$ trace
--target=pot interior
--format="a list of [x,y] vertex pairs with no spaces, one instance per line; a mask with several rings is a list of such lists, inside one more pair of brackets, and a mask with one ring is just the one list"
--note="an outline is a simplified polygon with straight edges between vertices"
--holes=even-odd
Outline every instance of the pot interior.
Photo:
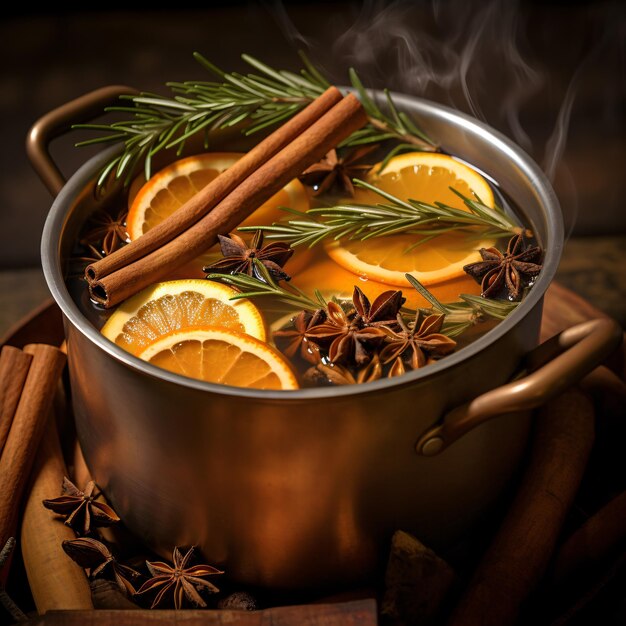
[[[498,190],[519,209],[545,251],[543,269],[531,291],[517,309],[494,328],[468,346],[424,369],[415,370],[398,378],[375,381],[371,383],[328,389],[320,388],[291,391],[290,396],[306,396],[310,397],[348,395],[408,384],[473,355],[502,336],[539,303],[555,273],[560,258],[563,241],[563,226],[559,204],[549,181],[533,160],[516,145],[498,132],[468,116],[438,104],[402,94],[392,94],[397,106],[414,117],[429,136],[435,138],[443,150],[475,168],[497,185]],[[186,385],[253,397],[271,398],[284,392],[272,392],[237,388],[233,391],[223,386],[191,380],[159,369],[130,355],[101,336],[93,323],[98,318],[94,308],[94,319],[88,319],[72,299],[68,285],[81,286],[80,298],[88,299],[87,291],[79,281],[67,281],[72,272],[70,258],[82,224],[92,212],[118,202],[123,191],[121,183],[111,187],[104,195],[95,196],[95,181],[102,167],[119,148],[114,146],[88,161],[73,175],[54,202],[44,229],[42,244],[43,267],[49,287],[68,320],[90,339],[119,360],[152,375]],[[249,149],[250,143],[236,128],[211,134],[209,149],[236,151]],[[156,154],[154,171],[180,156],[163,152]],[[189,141],[185,154],[197,153],[206,150],[197,142]]]

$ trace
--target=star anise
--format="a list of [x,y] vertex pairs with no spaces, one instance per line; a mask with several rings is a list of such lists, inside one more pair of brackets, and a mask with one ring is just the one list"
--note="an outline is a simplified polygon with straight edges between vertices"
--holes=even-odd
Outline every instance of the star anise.
[[102,210],[97,212],[90,218],[89,223],[92,227],[88,232],[84,234],[81,241],[86,245],[91,244],[98,245],[103,255],[107,256],[120,247],[121,244],[127,242],[128,236],[125,223],[127,216],[127,210],[121,210],[115,218],[108,211]]
[[306,361],[315,365],[321,360],[320,349],[317,343],[306,336],[308,331],[314,327],[325,321],[326,317],[324,311],[320,309],[313,313],[303,310],[294,318],[291,328],[284,329],[274,332],[274,339],[277,346],[286,356],[292,359],[298,355]]
[[242,238],[235,234],[231,234],[228,236],[218,235],[219,242],[223,258],[203,268],[204,272],[209,273],[213,272],[222,273],[245,273],[251,276],[261,277],[256,275],[254,259],[258,259],[267,269],[275,280],[290,280],[289,276],[282,268],[293,253],[293,249],[287,244],[283,242],[272,242],[263,247],[263,231],[257,230],[249,247]]
[[505,254],[493,247],[480,249],[480,253],[483,260],[463,266],[464,271],[476,279],[481,279],[481,295],[486,298],[494,297],[505,287],[509,297],[514,300],[519,300],[524,286],[524,282],[539,274],[542,268],[540,261],[542,250],[539,246],[525,247],[524,236],[520,233],[509,240]]
[[440,333],[445,316],[434,314],[422,319],[418,311],[411,329],[399,313],[397,319],[400,330],[395,330],[387,326],[381,329],[385,335],[385,345],[380,352],[380,358],[383,364],[393,363],[389,373],[390,378],[404,373],[407,365],[410,369],[417,369],[424,366],[427,362],[429,357],[438,357],[446,355],[454,351],[456,344],[454,340]]
[[396,317],[401,307],[407,299],[402,296],[402,291],[396,290],[390,290],[382,293],[370,304],[369,300],[363,292],[358,286],[354,286],[353,297],[353,304],[359,317],[366,326],[396,325]]
[[105,503],[95,500],[101,494],[96,491],[96,486],[93,481],[89,481],[83,491],[79,490],[68,478],[64,477],[62,489],[64,494],[57,498],[44,500],[42,505],[55,512],[66,516],[65,524],[71,527],[79,534],[88,534],[93,527],[109,526],[120,521],[120,519],[111,507]]
[[305,372],[305,379],[316,383],[325,382],[336,385],[358,384],[373,381],[379,379],[382,374],[382,365],[378,356],[375,354],[370,361],[353,373],[348,367],[338,364],[329,364],[319,363]]
[[334,186],[338,187],[347,194],[354,196],[353,178],[359,178],[373,166],[358,162],[377,149],[379,145],[357,146],[340,158],[334,149],[329,152],[318,162],[312,165],[300,175],[299,179],[306,185],[314,187],[313,195],[317,196],[329,190]]
[[84,278],[85,268],[88,265],[102,259],[105,255],[100,252],[94,245],[83,242],[85,248],[84,253],[69,257],[69,266],[71,270],[67,276],[73,278],[77,277]]
[[362,366],[369,362],[372,356],[372,349],[385,335],[380,327],[386,324],[396,324],[394,318],[404,301],[401,292],[392,290],[382,293],[371,303],[359,288],[355,285],[352,298],[354,310],[348,313],[338,304],[332,301],[327,304],[326,321],[308,330],[306,336],[324,347],[328,346],[328,358],[333,364],[354,362],[358,366]]
[[94,578],[101,576],[113,580],[124,594],[131,596],[137,593],[132,581],[136,581],[142,576],[136,570],[117,561],[107,546],[102,542],[92,538],[81,537],[73,540],[66,540],[62,542],[62,547],[68,556],[81,567],[89,570],[89,577]]
[[384,337],[384,333],[376,327],[366,327],[357,316],[347,314],[339,304],[331,301],[327,306],[327,318],[325,322],[314,327],[307,331],[306,337],[328,348],[328,358],[333,363],[354,362],[358,365],[364,365],[370,360],[371,356],[368,346],[379,341]]
[[223,572],[211,566],[202,564],[193,566],[188,566],[195,547],[190,548],[184,557],[177,546],[173,552],[173,566],[163,562],[145,562],[152,576],[149,580],[144,583],[137,593],[138,595],[158,590],[150,608],[155,608],[163,602],[168,593],[172,593],[175,609],[181,609],[185,598],[195,606],[206,607],[206,603],[198,592],[199,589],[204,589],[212,593],[219,593],[219,588],[203,578],[212,575],[223,574]]

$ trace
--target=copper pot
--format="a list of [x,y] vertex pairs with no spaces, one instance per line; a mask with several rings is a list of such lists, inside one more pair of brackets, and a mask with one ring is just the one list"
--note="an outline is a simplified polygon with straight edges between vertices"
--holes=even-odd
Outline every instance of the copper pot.
[[185,378],[143,362],[105,339],[72,301],[64,277],[65,263],[85,216],[112,197],[95,200],[92,191],[98,171],[118,148],[114,147],[88,160],[66,183],[47,153],[48,142],[74,122],[98,114],[104,105],[129,88],[108,87],[84,96],[48,114],[33,126],[26,144],[35,167],[55,198],[43,231],[42,260],[47,283],[65,318],[72,397],[78,435],[90,471],[126,525],[148,545],[167,556],[174,545],[198,544],[208,561],[223,568],[234,581],[277,588],[351,584],[368,580],[377,571],[392,533],[399,528],[411,532],[428,545],[441,549],[460,537],[493,505],[515,472],[527,443],[530,410],[556,395],[597,366],[620,344],[622,331],[613,322],[598,319],[572,328],[537,349],[543,298],[557,268],[563,244],[562,218],[556,196],[544,174],[520,148],[491,128],[463,114],[432,102],[399,94],[393,96],[401,109],[417,117],[428,134],[437,137],[443,147],[495,179],[523,211],[546,251],[544,267],[529,295],[506,320],[464,349],[432,365],[397,378],[352,386],[280,392],[228,387]]

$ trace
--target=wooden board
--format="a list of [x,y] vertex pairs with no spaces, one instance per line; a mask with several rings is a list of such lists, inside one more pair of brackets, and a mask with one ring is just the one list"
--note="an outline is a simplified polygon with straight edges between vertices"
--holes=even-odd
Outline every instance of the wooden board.
[[183,624],[187,626],[218,626],[222,625],[235,626],[375,626],[377,623],[375,599],[343,603],[312,605],[298,605],[272,608],[254,612],[225,610],[219,611],[188,610],[182,611],[163,610],[151,611],[132,610],[64,611],[52,611],[39,618],[26,622],[30,626],[120,626],[168,626],[174,624]]

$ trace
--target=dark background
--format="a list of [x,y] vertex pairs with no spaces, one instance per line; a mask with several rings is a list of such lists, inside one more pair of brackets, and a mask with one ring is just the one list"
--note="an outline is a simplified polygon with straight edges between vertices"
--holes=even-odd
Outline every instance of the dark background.
[[[278,68],[297,70],[300,66],[296,51],[301,47],[336,84],[347,84],[347,67],[356,67],[367,86],[404,92],[441,102],[475,115],[514,139],[552,176],[571,238],[566,247],[557,279],[591,301],[626,325],[626,205],[626,121],[626,14],[623,2],[542,2],[503,0],[437,0],[406,2],[231,2],[148,10],[132,3],[109,3],[33,13],[14,3],[0,23],[0,111],[2,147],[0,158],[0,332],[49,294],[40,272],[39,236],[52,199],[27,162],[24,143],[29,128],[41,115],[78,96],[108,84],[126,84],[145,91],[169,94],[165,82],[209,78],[191,55],[197,50],[225,70],[247,70],[239,55],[245,51]],[[68,176],[97,149],[73,147],[75,142],[86,137],[75,131],[53,143],[53,154]]]
[[[126,84],[142,90],[168,94],[165,82],[208,78],[191,56],[196,50],[226,70],[246,71],[239,55],[245,51],[280,69],[299,69],[296,49],[303,47],[333,82],[347,84],[347,68],[353,64],[369,87],[390,89],[433,99],[478,116],[516,141],[553,176],[570,235],[557,278],[626,325],[626,18],[622,2],[560,2],[440,0],[431,2],[243,2],[206,3],[199,9],[186,4],[161,11],[123,3],[32,13],[14,4],[0,23],[0,115],[2,148],[0,155],[0,333],[49,294],[40,272],[39,239],[52,198],[31,169],[23,146],[29,128],[42,114],[84,93],[109,84]],[[52,152],[68,176],[97,149],[73,147],[84,136],[76,132],[55,142]]]
[[[24,151],[24,140],[31,123],[49,110],[88,91],[109,84],[127,84],[143,90],[167,94],[166,81],[207,77],[191,55],[197,50],[226,70],[246,70],[239,57],[245,51],[279,68],[298,69],[297,48],[303,48],[338,84],[346,84],[346,69],[353,64],[369,86],[388,88],[430,98],[477,115],[515,139],[541,164],[550,169],[549,160],[555,161],[555,184],[568,224],[575,236],[626,233],[625,121],[626,79],[624,52],[625,22],[621,3],[459,2],[357,2],[215,3],[203,10],[145,11],[126,4],[126,10],[107,3],[107,10],[79,10],[33,15],[13,12],[0,25],[0,49],[3,61],[0,91],[3,148],[0,154],[0,233],[0,269],[36,266],[39,262],[39,236],[51,199],[31,170]],[[75,130],[67,139],[58,141],[53,152],[68,175],[94,151],[72,147],[79,136]],[[571,118],[558,112],[571,95]],[[464,93],[461,80],[464,74],[473,109]],[[560,144],[555,129],[563,128]]]

